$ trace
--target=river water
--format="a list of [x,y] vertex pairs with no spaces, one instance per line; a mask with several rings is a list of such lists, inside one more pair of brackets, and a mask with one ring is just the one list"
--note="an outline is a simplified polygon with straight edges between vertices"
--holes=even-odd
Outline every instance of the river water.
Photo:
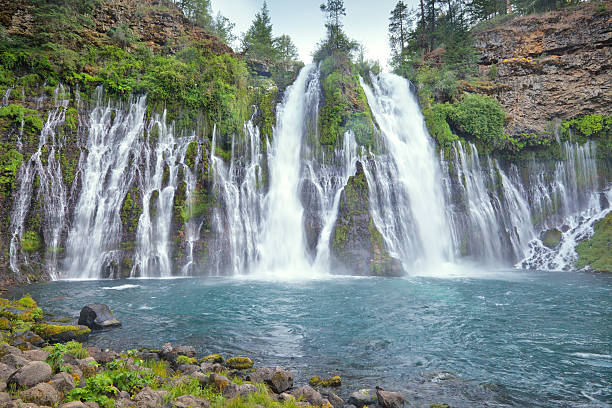
[[58,281],[14,289],[10,297],[29,291],[46,311],[76,318],[83,305],[95,302],[107,303],[123,324],[123,328],[93,334],[88,342],[103,347],[127,349],[145,346],[158,348],[166,342],[194,345],[200,354],[248,355],[260,366],[282,365],[294,371],[299,382],[305,382],[312,375],[340,375],[343,380],[342,395],[359,388],[379,386],[404,392],[414,406],[428,406],[432,403],[448,403],[454,407],[486,406],[601,407],[612,403],[612,275],[575,272],[502,271],[480,272],[467,268],[450,276],[415,276],[398,279],[337,277],[299,281],[272,281],[229,278],[91,281]]

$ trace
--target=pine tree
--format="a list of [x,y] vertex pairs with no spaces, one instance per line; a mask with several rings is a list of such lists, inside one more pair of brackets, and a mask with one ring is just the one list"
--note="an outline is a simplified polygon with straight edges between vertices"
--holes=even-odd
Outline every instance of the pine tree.
[[272,26],[267,3],[264,1],[262,8],[256,15],[251,26],[246,33],[242,41],[242,48],[245,55],[252,57],[266,59],[275,59],[275,52],[272,34]]
[[346,9],[345,11],[343,0],[328,0],[326,4],[321,4],[320,8],[327,16],[327,20],[326,27],[328,31],[328,39],[332,48],[337,50],[341,48],[342,26],[341,18],[346,15]]
[[409,37],[409,30],[412,22],[410,13],[407,6],[403,1],[399,1],[396,6],[392,11],[389,20],[389,38],[390,46],[395,57],[400,57],[405,54],[406,49]]

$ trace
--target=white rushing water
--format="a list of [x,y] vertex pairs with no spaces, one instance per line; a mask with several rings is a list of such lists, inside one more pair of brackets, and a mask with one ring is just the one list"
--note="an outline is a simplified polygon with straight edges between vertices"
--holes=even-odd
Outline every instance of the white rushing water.
[[[591,234],[594,222],[606,214],[597,179],[596,150],[591,142],[582,145],[566,142],[561,145],[562,159],[551,163],[531,161],[523,164],[522,171],[513,163],[505,171],[497,161],[487,156],[481,158],[475,145],[455,142],[449,160],[441,157],[444,173],[444,182],[449,208],[454,246],[459,254],[494,265],[503,263],[536,269],[555,270],[570,268],[576,257],[574,249],[577,242]],[[554,227],[563,231],[561,245],[552,249],[545,247],[540,239],[540,232]]]
[[277,124],[274,130],[272,142],[262,138],[256,126],[250,120],[245,126],[246,141],[240,146],[233,138],[229,164],[213,152],[211,159],[215,190],[221,202],[214,215],[218,239],[214,251],[219,254],[213,263],[214,274],[230,274],[287,278],[304,278],[330,273],[329,241],[337,215],[340,194],[350,175],[354,174],[357,157],[357,148],[353,133],[344,134],[343,145],[325,153],[319,151],[317,141],[311,146],[305,136],[310,129],[316,129],[320,96],[319,73],[313,65],[302,70],[295,83],[287,89],[284,99],[277,112]]
[[[65,140],[57,135],[55,129],[65,121],[65,115],[69,100],[60,98],[64,95],[64,88],[60,85],[54,90],[54,109],[51,110],[39,136],[38,149],[20,169],[17,179],[19,187],[12,207],[10,229],[12,233],[10,244],[10,267],[13,272],[19,273],[19,250],[25,231],[25,221],[29,211],[43,212],[39,215],[45,220],[41,224],[46,253],[45,269],[51,278],[58,278],[58,261],[57,256],[60,249],[60,242],[62,233],[65,226],[65,216],[67,209],[67,196],[58,155],[64,144]],[[37,185],[35,202],[40,204],[39,208],[31,209],[34,184],[37,179]],[[28,261],[27,255],[22,254],[26,265]]]
[[366,170],[374,221],[393,255],[398,256],[408,271],[416,266],[428,268],[435,267],[452,258],[451,241],[445,214],[445,201],[440,185],[441,175],[432,140],[428,133],[415,96],[411,93],[408,81],[393,74],[384,73],[372,78],[372,89],[362,79],[362,82],[368,101],[381,132],[384,152],[378,155]]

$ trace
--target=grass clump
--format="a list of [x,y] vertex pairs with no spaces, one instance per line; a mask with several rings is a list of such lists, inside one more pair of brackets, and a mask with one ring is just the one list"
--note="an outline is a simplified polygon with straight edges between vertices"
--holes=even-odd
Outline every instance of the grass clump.
[[587,267],[592,270],[602,272],[608,272],[612,273],[612,211],[594,225],[594,233],[590,239],[582,241],[577,245],[576,250],[578,257],[576,263],[576,267],[580,269]]

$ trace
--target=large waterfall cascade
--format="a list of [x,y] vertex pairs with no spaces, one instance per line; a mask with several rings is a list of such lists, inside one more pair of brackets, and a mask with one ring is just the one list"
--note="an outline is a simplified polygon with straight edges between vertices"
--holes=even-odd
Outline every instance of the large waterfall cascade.
[[371,108],[380,130],[387,153],[378,155],[372,164],[373,168],[366,169],[374,220],[392,253],[400,259],[407,270],[417,267],[433,267],[452,259],[451,240],[445,214],[445,201],[440,182],[440,166],[436,158],[433,141],[428,134],[415,97],[410,90],[409,81],[392,74],[384,73],[372,78],[372,87],[361,81]]
[[[448,155],[437,154],[407,80],[388,73],[372,77],[370,86],[361,81],[382,139],[377,153],[360,150],[351,131],[346,132],[340,145],[331,150],[321,150],[310,133],[317,127],[321,94],[318,69],[307,65],[287,92],[277,111],[277,124],[270,139],[262,135],[252,119],[244,124],[243,135],[233,136],[231,156],[227,161],[216,154],[216,128],[209,148],[197,143],[197,153],[189,166],[185,163],[189,144],[198,139],[193,135],[175,135],[164,114],[147,119],[145,96],[119,106],[103,100],[101,89],[89,117],[80,116],[80,157],[72,186],[64,185],[58,154],[66,142],[55,130],[64,123],[69,100],[62,99],[66,92],[59,86],[35,151],[20,168],[10,221],[10,267],[16,274],[29,257],[20,249],[32,203],[40,203],[44,218],[41,229],[46,249],[44,264],[52,278],[94,279],[119,276],[117,267],[124,259],[121,211],[127,193],[136,189],[141,211],[137,221],[129,276],[154,277],[227,274],[292,278],[327,274],[331,272],[330,238],[336,222],[341,192],[361,159],[368,184],[372,217],[391,254],[401,260],[407,271],[433,268],[465,256],[492,265],[513,265],[535,269],[568,269],[574,264],[576,242],[591,235],[593,224],[611,210],[612,188],[598,177],[595,143],[560,142],[564,159],[558,161],[506,164],[480,154],[473,144],[456,142]],[[183,182],[186,212],[192,211],[197,182],[204,170],[209,172],[216,202],[211,213],[212,242],[207,242],[208,260],[201,257],[203,218],[186,216],[181,231],[184,244],[180,258],[174,255],[173,233],[176,193]],[[539,233],[553,227],[562,231],[561,243],[555,248],[544,247]]]

